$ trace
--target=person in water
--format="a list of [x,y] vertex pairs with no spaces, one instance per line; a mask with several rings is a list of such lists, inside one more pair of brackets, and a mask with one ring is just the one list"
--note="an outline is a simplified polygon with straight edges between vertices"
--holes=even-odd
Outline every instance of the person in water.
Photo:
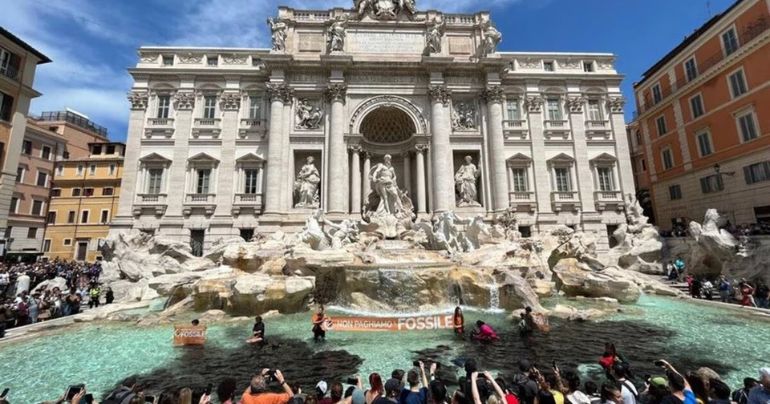
[[463,315],[462,310],[458,305],[455,309],[453,317],[453,323],[454,331],[456,335],[462,337],[464,334],[464,319]]
[[473,331],[471,335],[473,339],[480,341],[495,341],[499,339],[498,335],[496,333],[492,328],[492,327],[480,320],[476,321],[476,325],[478,329]]
[[265,326],[260,315],[255,318],[255,323],[252,330],[253,334],[251,338],[247,339],[247,343],[253,344],[260,343],[265,343]]
[[528,305],[520,315],[521,319],[519,323],[520,335],[528,335],[534,332],[537,327],[533,314],[532,315],[533,309]]
[[327,323],[328,319],[325,314],[324,307],[320,305],[319,312],[315,313],[312,320],[313,326],[312,330],[314,338],[316,342],[325,340],[325,335],[327,327]]

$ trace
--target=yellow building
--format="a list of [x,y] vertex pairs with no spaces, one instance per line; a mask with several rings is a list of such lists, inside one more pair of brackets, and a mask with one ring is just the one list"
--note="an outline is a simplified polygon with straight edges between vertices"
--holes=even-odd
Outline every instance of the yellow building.
[[58,257],[65,260],[94,261],[100,258],[99,245],[108,236],[109,225],[118,206],[125,148],[124,143],[89,143],[90,157],[83,159],[57,161],[54,171],[49,210],[47,216],[47,228],[44,236],[43,249],[45,256],[51,259]]

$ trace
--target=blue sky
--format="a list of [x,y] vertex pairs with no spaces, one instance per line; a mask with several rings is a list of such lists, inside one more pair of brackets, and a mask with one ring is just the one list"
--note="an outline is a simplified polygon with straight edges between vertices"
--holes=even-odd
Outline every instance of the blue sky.
[[[136,64],[136,49],[143,45],[221,46],[234,47],[265,47],[269,43],[265,19],[274,14],[278,4],[299,8],[351,7],[353,0],[5,0],[1,1],[0,24],[49,56],[54,61],[39,68],[34,87],[45,94],[32,102],[32,113],[69,107],[87,114],[94,121],[108,128],[112,140],[124,141],[129,110],[125,95],[132,83],[126,69]],[[418,9],[434,8],[452,12],[488,9],[503,35],[502,51],[568,51],[609,52],[617,54],[617,69],[626,76],[623,88],[628,101],[627,118],[633,109],[632,83],[649,67],[709,18],[709,8],[712,15],[726,9],[734,0],[451,0],[417,0]]]

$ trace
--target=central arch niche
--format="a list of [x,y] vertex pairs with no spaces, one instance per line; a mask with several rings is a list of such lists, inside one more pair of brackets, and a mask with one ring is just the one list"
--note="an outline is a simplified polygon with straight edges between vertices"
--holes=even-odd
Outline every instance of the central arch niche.
[[360,133],[367,141],[378,144],[394,144],[403,142],[409,139],[417,132],[412,118],[405,112],[399,108],[387,106],[382,106],[367,114],[363,119],[360,126]]

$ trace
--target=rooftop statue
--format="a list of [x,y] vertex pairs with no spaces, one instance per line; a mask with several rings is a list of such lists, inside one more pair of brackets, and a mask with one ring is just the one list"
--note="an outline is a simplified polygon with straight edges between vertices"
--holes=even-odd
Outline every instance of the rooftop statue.
[[355,0],[354,7],[357,12],[359,18],[361,18],[367,14],[376,19],[396,19],[400,13],[405,11],[410,14],[414,14],[416,10],[415,0]]

